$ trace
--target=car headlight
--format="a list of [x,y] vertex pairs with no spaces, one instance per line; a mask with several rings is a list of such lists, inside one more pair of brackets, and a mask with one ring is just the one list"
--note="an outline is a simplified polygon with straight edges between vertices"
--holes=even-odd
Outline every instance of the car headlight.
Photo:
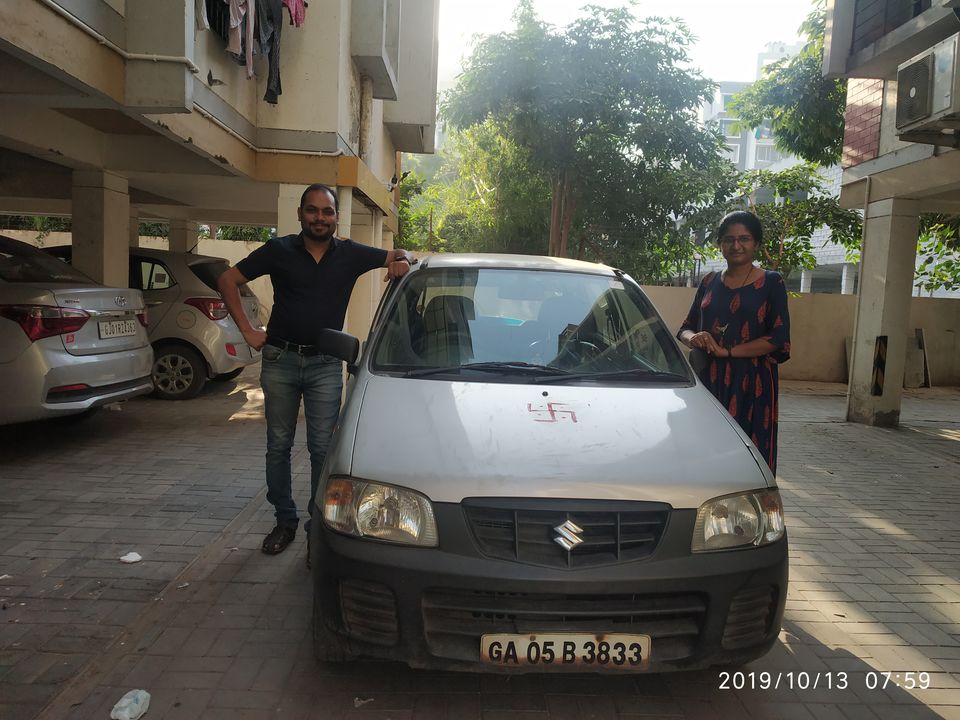
[[693,535],[692,552],[700,552],[766,545],[781,539],[785,532],[783,509],[778,489],[767,489],[731,495],[712,499],[701,505],[698,511]]
[[327,526],[336,531],[353,536],[374,538],[397,543],[434,547],[438,545],[436,522],[430,501],[424,496],[411,490],[393,486],[341,477],[331,477],[325,487],[323,502],[323,516]]

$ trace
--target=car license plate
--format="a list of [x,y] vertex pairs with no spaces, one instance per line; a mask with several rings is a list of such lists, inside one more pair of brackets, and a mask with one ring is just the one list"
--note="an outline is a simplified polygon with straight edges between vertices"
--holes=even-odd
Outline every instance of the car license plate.
[[482,663],[501,666],[535,666],[543,670],[556,669],[577,669],[646,670],[649,665],[651,638],[647,635],[609,633],[605,634],[580,633],[576,634],[486,634],[481,637],[480,655]]
[[115,321],[101,321],[98,323],[99,335],[100,339],[104,339],[136,335],[137,321],[133,320],[117,320]]

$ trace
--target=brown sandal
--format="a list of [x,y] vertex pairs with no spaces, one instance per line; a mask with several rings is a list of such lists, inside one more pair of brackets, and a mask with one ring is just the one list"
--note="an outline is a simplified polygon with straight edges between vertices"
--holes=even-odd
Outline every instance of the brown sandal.
[[295,538],[296,528],[287,526],[277,525],[266,537],[262,544],[262,552],[271,555],[276,555],[283,551]]

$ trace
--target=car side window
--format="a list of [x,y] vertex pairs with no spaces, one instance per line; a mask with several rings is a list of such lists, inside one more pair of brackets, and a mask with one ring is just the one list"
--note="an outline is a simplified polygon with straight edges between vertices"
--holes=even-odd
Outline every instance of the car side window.
[[131,258],[131,287],[145,291],[166,289],[172,287],[175,283],[168,270],[162,263],[142,258]]

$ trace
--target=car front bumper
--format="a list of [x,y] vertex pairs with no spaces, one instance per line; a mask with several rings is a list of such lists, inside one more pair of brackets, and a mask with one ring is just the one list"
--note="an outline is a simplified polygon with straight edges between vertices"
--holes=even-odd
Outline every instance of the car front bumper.
[[[310,537],[315,581],[315,622],[321,622],[347,654],[403,661],[414,667],[495,671],[545,671],[543,666],[505,667],[480,663],[481,636],[500,633],[561,635],[565,633],[640,634],[651,636],[650,671],[683,670],[748,661],[764,654],[777,640],[787,592],[788,564],[786,538],[765,547],[693,555],[689,550],[695,516],[694,510],[674,510],[656,550],[647,559],[577,569],[551,568],[481,556],[459,505],[437,504],[435,508],[441,540],[441,548],[415,548],[344,536],[327,529],[322,521],[314,522]],[[580,665],[573,670],[597,669]]]

